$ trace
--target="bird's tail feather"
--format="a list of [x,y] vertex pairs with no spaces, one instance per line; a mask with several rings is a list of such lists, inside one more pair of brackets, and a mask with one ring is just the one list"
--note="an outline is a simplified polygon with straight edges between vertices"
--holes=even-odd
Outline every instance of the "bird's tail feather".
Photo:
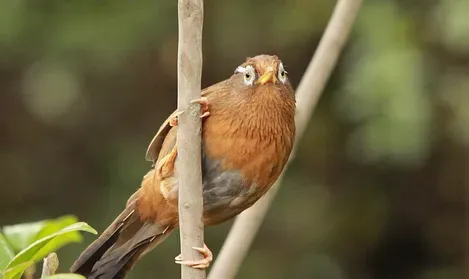
[[71,272],[80,274],[89,279],[119,279],[124,278],[126,274],[132,267],[136,260],[146,252],[152,249],[162,242],[171,233],[174,228],[161,226],[157,223],[141,221],[135,209],[135,198],[133,201],[129,200],[126,208],[107,229],[103,232],[101,236],[82,252],[71,268]]

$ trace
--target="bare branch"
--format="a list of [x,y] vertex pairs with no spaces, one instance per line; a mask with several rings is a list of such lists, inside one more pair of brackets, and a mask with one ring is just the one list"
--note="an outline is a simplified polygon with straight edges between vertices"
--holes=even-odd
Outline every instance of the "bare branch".
[[[362,3],[362,0],[339,0],[336,6],[323,36],[314,56],[309,65],[301,81],[296,92],[297,96],[297,109],[296,124],[297,128],[296,143],[298,143],[306,128],[311,115],[337,61],[340,54],[348,38],[349,34]],[[221,278],[228,279],[234,278],[265,216],[283,178],[283,173],[269,192],[253,206],[238,216],[212,269],[208,279],[217,279]],[[296,149],[295,147],[290,157],[289,163],[295,155]]]
[[[203,224],[202,217],[203,209],[201,163],[201,130],[200,105],[196,104],[189,105],[190,101],[200,98],[201,86],[202,58],[203,1],[204,0],[178,0],[179,39],[178,56],[178,110],[185,112],[178,118],[178,128],[177,141],[178,155],[176,163],[179,175],[179,211],[181,254],[183,260],[197,260],[202,259],[202,255],[191,247],[203,247],[204,243],[203,234]],[[182,265],[181,269],[182,279],[200,279],[205,278],[205,271],[195,269]]]

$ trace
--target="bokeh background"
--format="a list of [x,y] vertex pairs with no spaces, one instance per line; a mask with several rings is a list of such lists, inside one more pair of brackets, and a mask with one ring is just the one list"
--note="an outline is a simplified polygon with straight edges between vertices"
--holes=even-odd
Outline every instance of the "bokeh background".
[[[312,118],[296,159],[288,171],[287,177],[237,278],[395,279],[463,279],[469,263],[465,218],[466,188],[469,184],[469,0],[370,0],[365,2],[348,44]],[[176,107],[177,1],[59,1],[7,0],[0,3],[0,226],[73,214],[101,231],[114,219],[151,165],[144,160],[146,147],[161,123]],[[206,0],[205,6],[203,87],[228,77],[246,57],[262,53],[277,54],[284,61],[293,84],[297,85],[318,43],[335,3],[329,0],[302,0],[222,1]],[[179,278],[180,269],[173,261],[179,250],[179,235],[175,235],[146,257],[130,274],[129,278]],[[71,245],[60,250],[61,270],[66,271],[78,254],[95,237],[87,235],[84,243]],[[206,229],[206,242],[217,255],[231,224]]]

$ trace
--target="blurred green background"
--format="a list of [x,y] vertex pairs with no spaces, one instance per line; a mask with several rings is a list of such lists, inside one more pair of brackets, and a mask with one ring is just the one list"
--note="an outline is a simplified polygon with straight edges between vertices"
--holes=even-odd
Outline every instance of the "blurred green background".
[[[399,279],[457,279],[465,277],[465,264],[469,267],[469,256],[465,256],[468,231],[464,227],[466,194],[469,178],[469,2],[464,0],[371,0],[365,2],[346,49],[325,91],[283,185],[237,278]],[[150,167],[144,158],[147,145],[162,122],[176,108],[177,1],[60,1],[0,0],[0,226],[73,214],[102,232],[118,213]],[[229,77],[246,57],[262,53],[277,54],[286,65],[291,80],[296,87],[319,41],[335,2],[330,0],[224,1],[206,0],[205,6],[203,87]],[[180,267],[172,262],[180,249],[177,233],[137,265],[128,278],[180,278]],[[231,224],[227,223],[206,229],[206,241],[216,257]],[[82,249],[95,238],[86,234],[86,241],[60,249],[61,271],[66,271]]]

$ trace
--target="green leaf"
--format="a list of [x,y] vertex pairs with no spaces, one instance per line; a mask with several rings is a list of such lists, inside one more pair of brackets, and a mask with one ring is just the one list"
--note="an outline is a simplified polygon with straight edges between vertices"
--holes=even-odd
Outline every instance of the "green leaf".
[[28,261],[23,263],[22,263],[10,268],[4,270],[6,271],[3,272],[4,278],[4,279],[11,278],[21,278],[22,275],[27,268],[34,264],[34,262],[32,261]]
[[[46,245],[37,253],[36,258],[41,259],[45,257],[50,253],[59,249],[65,245],[71,243],[77,242],[81,242],[83,238],[78,231],[74,231],[69,233],[62,235],[56,237],[52,240]],[[78,219],[74,216],[65,216],[55,220],[51,222],[40,231],[36,236],[35,241],[41,239],[62,229],[73,224],[77,223]]]
[[47,236],[60,230],[66,227],[78,222],[78,218],[72,215],[67,215],[58,218],[54,220],[47,220],[48,224],[39,231],[35,238],[35,240],[37,240]]
[[71,274],[72,273],[68,274],[57,274],[50,276],[43,277],[40,279],[86,279],[86,278],[80,275],[76,274]]
[[[66,216],[60,217],[54,220],[47,220],[4,227],[3,229],[6,235],[7,240],[14,249],[13,250],[17,252],[21,251],[32,243],[77,222],[78,220],[75,216],[67,215]],[[56,251],[65,245],[69,243],[82,241],[82,237],[77,231],[62,236],[58,236],[49,243],[38,253],[37,258],[43,258],[51,251]]]
[[[71,225],[61,230],[36,241],[30,245],[25,249],[16,255],[10,262],[7,267],[7,269],[11,269],[26,262],[36,262],[42,259],[42,255],[47,254],[54,251],[49,251],[46,249],[52,248],[52,246],[48,246],[51,242],[58,237],[63,238],[69,242],[74,239],[66,239],[74,232],[81,231],[85,231],[90,233],[97,234],[97,233],[92,227],[87,224],[83,222],[79,222]],[[14,273],[8,270],[4,271],[4,279],[20,279],[24,271],[27,267],[23,266],[18,273],[16,269]]]
[[14,252],[6,240],[4,236],[0,233],[0,272],[2,272],[7,265],[13,258],[15,256]]
[[48,220],[40,221],[15,225],[3,227],[3,231],[4,235],[8,242],[16,253],[20,252],[21,250],[25,248],[33,242],[35,241],[37,235],[43,228],[47,226],[50,221]]

